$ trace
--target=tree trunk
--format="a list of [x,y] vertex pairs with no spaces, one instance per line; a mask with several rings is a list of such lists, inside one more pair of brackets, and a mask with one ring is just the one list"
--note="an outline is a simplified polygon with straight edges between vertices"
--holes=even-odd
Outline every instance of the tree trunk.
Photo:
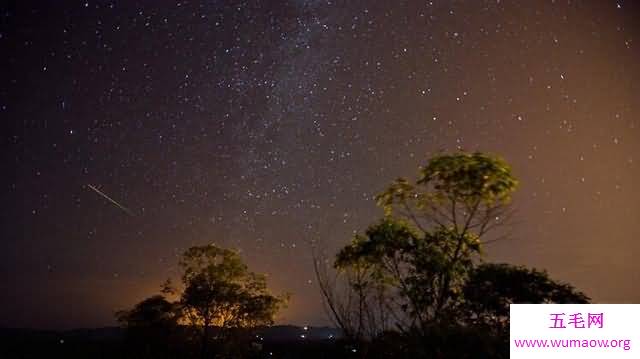
[[201,340],[201,358],[204,359],[207,357],[208,353],[209,330],[210,325],[208,321],[206,319],[203,326],[203,332]]

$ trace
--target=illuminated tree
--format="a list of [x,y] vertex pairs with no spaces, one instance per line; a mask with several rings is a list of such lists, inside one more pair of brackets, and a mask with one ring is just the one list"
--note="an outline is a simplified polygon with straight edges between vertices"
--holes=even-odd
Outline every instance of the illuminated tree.
[[[454,307],[466,275],[472,266],[474,259],[481,254],[483,241],[489,232],[504,222],[510,214],[509,203],[518,183],[512,175],[510,166],[499,157],[481,153],[461,153],[441,154],[430,159],[414,183],[402,178],[398,179],[376,198],[378,203],[384,210],[386,219],[382,225],[371,230],[368,239],[375,242],[381,235],[392,243],[393,252],[386,251],[382,260],[402,261],[392,273],[396,283],[406,300],[406,306],[419,326],[447,316],[447,310]],[[358,247],[367,247],[357,244],[360,240],[353,243]],[[401,238],[403,243],[396,243]]]
[[[345,306],[339,304],[331,290],[324,289],[323,293],[337,322],[352,323],[350,316],[357,318],[358,325],[347,325],[346,333],[361,336],[359,328],[372,323],[385,324],[377,331],[383,331],[390,319],[400,331],[424,330],[435,321],[446,318],[448,312],[456,307],[466,275],[472,267],[474,258],[480,255],[482,242],[488,232],[502,222],[507,214],[511,194],[517,185],[509,166],[500,158],[480,153],[462,153],[435,155],[420,172],[420,177],[414,182],[401,178],[395,181],[376,198],[385,215],[384,219],[368,228],[365,233],[356,235],[351,242],[338,253],[334,266],[350,283],[348,288],[360,302],[357,310],[375,307],[377,315],[354,315],[340,314],[335,309]],[[385,298],[372,305],[374,296]],[[320,277],[321,288],[329,281]]]
[[[375,198],[384,211],[384,218],[353,237],[352,241],[338,252],[334,264],[337,276],[330,280],[326,269],[316,255],[316,271],[324,299],[335,322],[352,338],[358,341],[374,338],[393,327],[408,337],[423,338],[414,342],[424,346],[422,355],[440,355],[437,343],[443,343],[456,337],[469,339],[469,333],[482,333],[471,329],[493,325],[503,329],[509,303],[586,302],[588,298],[567,285],[554,282],[543,272],[505,265],[480,264],[484,244],[504,237],[503,226],[511,214],[510,199],[518,184],[505,160],[488,154],[459,152],[452,154],[440,154],[430,159],[415,182],[400,178]],[[489,333],[505,333],[498,329]]]
[[168,330],[182,327],[186,324],[195,330],[200,337],[202,357],[206,357],[215,330],[215,337],[219,343],[228,345],[231,340],[228,334],[235,330],[273,324],[276,313],[285,305],[286,296],[274,296],[267,290],[266,276],[249,271],[237,252],[212,245],[192,247],[185,251],[179,263],[182,270],[181,285],[176,289],[168,279],[163,285],[162,293],[178,298],[175,302],[170,302],[160,295],[153,296],[137,304],[132,310],[118,312],[116,316],[129,332],[154,333],[159,331],[164,333]]
[[273,296],[267,289],[265,276],[249,271],[237,252],[212,245],[191,247],[183,254],[180,265],[183,270],[182,283],[184,287],[179,300],[184,316],[191,325],[201,329],[202,355],[206,355],[212,327],[219,329],[218,338],[223,340],[228,329],[235,328],[241,328],[272,324],[277,311],[285,304],[285,296]]

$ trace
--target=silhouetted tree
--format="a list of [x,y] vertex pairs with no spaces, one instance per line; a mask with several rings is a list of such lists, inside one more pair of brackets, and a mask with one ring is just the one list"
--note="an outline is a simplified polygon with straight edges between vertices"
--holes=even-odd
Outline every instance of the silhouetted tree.
[[126,337],[128,344],[134,347],[143,349],[145,355],[149,357],[158,357],[162,352],[167,350],[171,341],[171,337],[177,328],[180,315],[177,305],[168,301],[162,295],[155,295],[144,300],[137,304],[130,310],[120,311],[116,313],[116,318],[126,330]]
[[402,178],[398,179],[377,197],[377,202],[384,210],[387,224],[369,231],[368,238],[374,241],[381,236],[393,242],[402,237],[404,243],[395,244],[395,253],[387,255],[404,257],[406,266],[399,265],[392,269],[397,285],[406,299],[406,304],[419,326],[445,316],[452,303],[456,303],[466,274],[472,265],[472,260],[480,254],[482,242],[489,231],[504,222],[509,213],[509,202],[518,182],[512,175],[510,166],[499,157],[481,153],[468,153],[460,152],[453,154],[441,154],[430,159],[414,183]]
[[164,296],[159,295],[155,295],[146,299],[135,305],[133,309],[126,311],[120,311],[116,313],[117,320],[129,328],[138,327],[168,327],[176,325],[178,317],[175,304],[166,300]]
[[467,313],[467,321],[502,335],[508,334],[509,305],[515,303],[537,303],[580,304],[589,303],[590,298],[570,285],[552,280],[546,272],[503,263],[484,263],[475,267],[471,272],[464,286],[463,291],[464,302],[460,305],[461,312]]
[[[373,322],[383,324],[377,330],[382,332],[390,319],[402,331],[419,330],[428,324],[443,317],[456,301],[466,274],[471,268],[473,259],[480,254],[483,236],[504,220],[511,194],[517,185],[509,166],[499,158],[479,153],[458,153],[434,156],[422,170],[414,183],[402,178],[393,182],[387,189],[377,196],[377,203],[384,209],[385,219],[367,229],[364,235],[358,233],[349,245],[340,250],[334,267],[348,279],[358,272],[361,281],[349,286],[357,298],[369,298],[361,307],[372,307],[370,293],[376,293],[384,307]],[[331,311],[337,322],[348,322],[343,314]],[[327,307],[340,307],[335,299]],[[319,276],[320,285],[329,281]],[[324,294],[326,300],[332,296]],[[361,318],[355,322],[366,321]]]
[[[479,264],[485,243],[503,238],[505,234],[499,231],[492,238],[487,235],[494,229],[502,226],[512,213],[509,204],[517,183],[508,164],[498,157],[486,154],[461,152],[453,154],[440,154],[430,159],[415,182],[399,178],[377,197],[377,202],[384,210],[384,218],[371,226],[362,234],[356,234],[350,243],[339,251],[334,262],[337,277],[331,280],[319,257],[315,256],[316,272],[324,299],[335,322],[356,341],[367,339],[360,328],[380,325],[369,332],[368,339],[392,338],[402,349],[402,355],[436,357],[466,357],[459,349],[461,342],[475,342],[490,357],[504,355],[496,345],[502,345],[499,336],[503,335],[509,303],[586,302],[588,298],[567,285],[552,282],[544,272],[505,265]],[[397,338],[388,331],[390,321],[401,335]],[[479,330],[493,325],[491,332]]]
[[344,336],[357,342],[373,337],[386,330],[391,321],[390,315],[386,301],[385,286],[380,282],[372,280],[374,267],[364,260],[353,261],[350,265],[341,267],[339,272],[329,269],[327,265],[328,261],[323,254],[315,250],[312,252],[315,273],[322,296],[325,310],[336,326],[340,327]]
[[212,245],[190,247],[183,255],[180,264],[183,270],[182,283],[184,288],[180,296],[179,302],[184,316],[191,325],[197,328],[201,328],[202,357],[207,355],[209,341],[211,337],[211,327],[218,328],[217,337],[221,343],[226,338],[230,329],[252,327],[272,324],[277,311],[285,304],[285,297],[271,295],[267,289],[265,276],[249,271],[237,252]]
[[117,312],[116,317],[131,332],[141,331],[148,332],[150,328],[162,328],[163,333],[187,323],[199,335],[202,358],[208,356],[210,341],[215,337],[218,343],[227,344],[231,341],[230,335],[246,328],[273,324],[275,315],[286,304],[286,296],[274,296],[267,290],[266,276],[249,271],[237,252],[212,245],[192,247],[185,251],[179,263],[183,271],[179,288],[174,287],[169,279],[163,285],[162,293],[177,297],[177,301],[170,302],[160,295],[149,298],[136,305],[132,310]]

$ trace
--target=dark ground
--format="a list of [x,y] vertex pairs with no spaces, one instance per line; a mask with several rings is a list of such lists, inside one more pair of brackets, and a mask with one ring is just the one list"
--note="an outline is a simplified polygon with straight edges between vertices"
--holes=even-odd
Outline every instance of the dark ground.
[[[0,359],[31,358],[157,358],[158,353],[150,353],[146,354],[138,348],[133,349],[125,340],[125,333],[123,329],[115,327],[92,329],[81,329],[66,331],[52,331],[21,329],[0,329]],[[250,358],[325,358],[350,357],[355,355],[352,348],[336,339],[339,335],[339,331],[331,328],[304,328],[293,326],[276,326],[257,330],[255,340],[250,343],[253,353]],[[196,354],[189,354],[189,350],[177,351],[171,353],[167,352],[161,357],[168,358],[198,357]]]

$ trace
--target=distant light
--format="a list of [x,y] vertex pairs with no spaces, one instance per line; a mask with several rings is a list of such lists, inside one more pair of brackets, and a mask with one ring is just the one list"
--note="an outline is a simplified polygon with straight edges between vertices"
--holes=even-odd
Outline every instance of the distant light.
[[306,335],[305,334],[301,334],[300,337],[300,338],[305,339],[306,337]]
[[356,353],[354,352],[357,352],[357,349],[353,348],[352,351],[352,352]]
[[308,326],[304,326],[303,328],[306,332],[308,330]]

